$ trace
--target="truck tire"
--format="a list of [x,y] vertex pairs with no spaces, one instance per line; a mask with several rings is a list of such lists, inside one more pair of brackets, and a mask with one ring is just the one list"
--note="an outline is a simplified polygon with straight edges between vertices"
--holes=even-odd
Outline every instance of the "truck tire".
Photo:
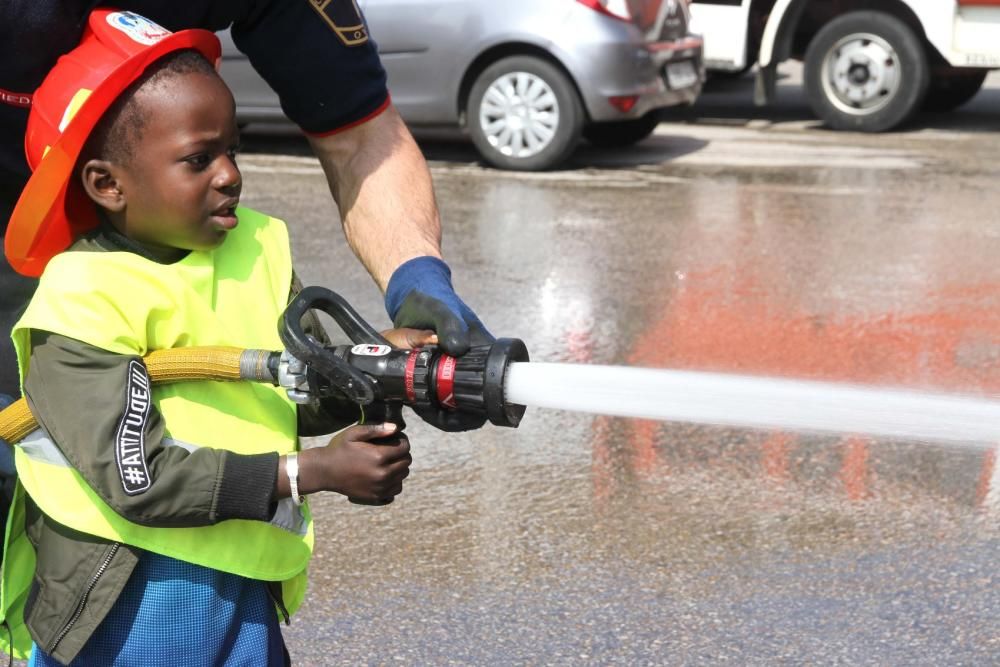
[[939,71],[933,71],[928,91],[923,107],[927,111],[944,112],[954,110],[972,99],[980,90],[986,78],[988,71],[984,69],[971,69],[950,68]]
[[892,129],[909,119],[923,104],[930,81],[928,58],[921,39],[911,27],[891,14],[877,11],[852,11],[833,19],[816,34],[806,50],[804,75],[808,101],[816,114],[833,129],[872,132],[880,132]]
[[591,123],[583,128],[583,137],[596,146],[608,148],[626,147],[636,143],[648,137],[653,132],[660,122],[659,114],[654,111],[636,119],[621,121]]
[[564,161],[579,143],[584,121],[584,113],[581,100],[570,78],[556,65],[534,56],[512,56],[497,61],[480,73],[471,88],[467,102],[467,126],[471,139],[486,162],[501,169],[530,171],[550,169]]

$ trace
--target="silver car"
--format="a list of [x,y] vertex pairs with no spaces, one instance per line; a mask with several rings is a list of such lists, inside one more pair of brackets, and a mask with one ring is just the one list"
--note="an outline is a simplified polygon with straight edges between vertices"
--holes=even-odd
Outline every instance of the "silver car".
[[[358,0],[386,68],[393,101],[410,127],[455,126],[464,128],[485,160],[496,167],[523,170],[551,169],[567,158],[582,137],[602,146],[625,146],[647,137],[657,125],[659,108],[695,102],[704,80],[701,38],[688,32],[689,13],[685,0]],[[224,34],[223,76],[234,90],[241,121],[273,120],[282,116],[276,98]]]

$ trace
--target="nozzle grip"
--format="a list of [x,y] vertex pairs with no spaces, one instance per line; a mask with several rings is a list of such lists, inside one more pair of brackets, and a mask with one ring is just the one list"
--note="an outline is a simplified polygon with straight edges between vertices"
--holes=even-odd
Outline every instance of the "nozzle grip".
[[[402,403],[395,401],[379,401],[365,407],[363,417],[359,424],[388,423],[395,423],[398,429],[393,435],[368,441],[374,444],[395,444],[406,425],[402,415]],[[371,501],[348,497],[349,501],[355,504],[373,506],[383,506],[392,503],[395,498],[382,499]]]

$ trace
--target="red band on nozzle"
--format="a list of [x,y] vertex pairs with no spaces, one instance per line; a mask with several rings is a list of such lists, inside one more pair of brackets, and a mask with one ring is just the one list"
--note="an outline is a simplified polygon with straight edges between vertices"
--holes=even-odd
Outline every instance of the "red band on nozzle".
[[456,358],[448,355],[442,355],[438,365],[438,369],[436,385],[438,401],[443,406],[452,409],[457,409],[454,393],[454,385],[456,364],[457,362]]
[[415,386],[415,381],[414,377],[417,358],[421,348],[416,348],[412,350],[407,358],[404,377],[404,386],[407,402],[412,405],[416,401]]

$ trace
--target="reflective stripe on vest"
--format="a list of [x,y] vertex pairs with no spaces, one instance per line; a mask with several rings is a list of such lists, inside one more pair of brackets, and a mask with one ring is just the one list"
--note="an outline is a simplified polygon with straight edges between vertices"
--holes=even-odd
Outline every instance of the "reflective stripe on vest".
[[[221,345],[274,350],[282,348],[275,325],[286,304],[291,281],[291,263],[286,228],[277,220],[241,207],[237,212],[239,223],[218,249],[208,252],[195,251],[174,264],[159,264],[127,252],[66,252],[55,257],[47,267],[34,298],[13,332],[22,378],[29,370],[31,329],[60,334],[117,354],[143,356],[152,350],[203,345]],[[65,461],[53,443],[44,443],[44,433],[19,445],[16,456],[19,477],[28,493],[48,516],[73,529],[208,567],[257,579],[287,582],[295,591],[286,591],[286,603],[291,611],[298,605],[304,585],[304,573],[314,544],[310,512],[294,512],[282,503],[273,523],[233,519],[198,528],[153,528],[132,523],[113,511]],[[253,383],[189,382],[153,386],[152,399],[163,417],[168,441],[229,450],[240,454],[287,453],[297,448],[295,407],[279,388]]]

